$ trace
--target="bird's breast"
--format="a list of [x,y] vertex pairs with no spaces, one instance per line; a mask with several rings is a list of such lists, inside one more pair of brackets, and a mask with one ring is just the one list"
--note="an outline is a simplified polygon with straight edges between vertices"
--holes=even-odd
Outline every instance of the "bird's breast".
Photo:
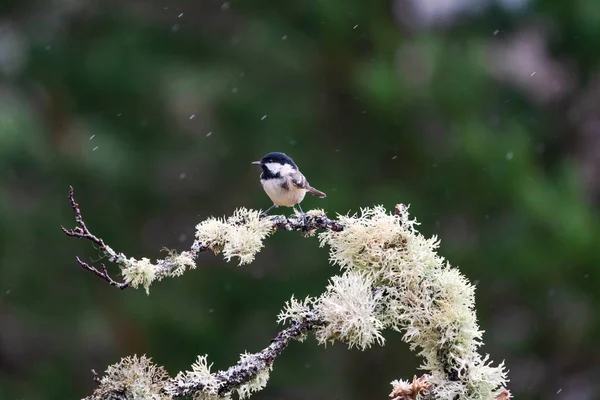
[[281,178],[277,179],[261,179],[261,183],[266,193],[275,205],[291,207],[301,202],[305,196],[307,190],[299,188],[293,184],[289,178]]

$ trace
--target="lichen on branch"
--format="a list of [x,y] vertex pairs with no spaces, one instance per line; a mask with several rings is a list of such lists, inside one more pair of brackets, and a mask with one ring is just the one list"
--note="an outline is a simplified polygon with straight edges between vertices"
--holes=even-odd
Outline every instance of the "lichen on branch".
[[[364,350],[374,345],[385,345],[383,330],[389,329],[401,332],[403,338],[424,360],[421,368],[429,372],[413,382],[399,380],[392,382],[394,399],[442,399],[446,400],[509,399],[511,394],[504,388],[507,381],[503,364],[494,367],[478,350],[482,343],[482,333],[476,321],[474,297],[474,288],[462,274],[437,253],[439,242],[436,237],[426,238],[416,230],[417,222],[409,216],[408,207],[399,204],[391,214],[382,206],[362,209],[359,214],[340,216],[335,220],[330,219],[321,211],[313,211],[303,216],[272,216],[261,219],[259,211],[241,208],[228,218],[210,218],[196,225],[196,239],[190,250],[180,253],[170,252],[167,258],[152,263],[147,257],[137,260],[115,252],[87,230],[71,190],[70,199],[79,226],[72,230],[63,229],[68,235],[92,240],[111,261],[119,266],[125,281],[121,284],[110,278],[103,264],[101,270],[79,261],[81,265],[114,286],[144,287],[147,292],[151,282],[168,277],[175,277],[194,267],[198,252],[209,250],[222,255],[228,261],[236,257],[239,265],[251,263],[264,245],[264,240],[276,230],[301,231],[312,236],[319,230],[319,245],[329,247],[331,263],[341,268],[341,275],[331,277],[329,284],[321,295],[300,300],[292,297],[278,316],[278,321],[288,325],[265,349],[253,354],[244,353],[237,364],[225,370],[211,373],[206,356],[201,356],[188,372],[179,372],[174,378],[158,380],[150,390],[159,399],[189,396],[202,400],[229,398],[234,392],[241,398],[246,398],[266,385],[274,360],[292,340],[303,341],[311,331],[319,344],[326,345],[337,341]],[[91,399],[99,400],[97,393],[106,394],[109,386],[115,388],[115,398],[137,399],[133,393],[152,380],[142,374],[131,383],[133,374],[117,373],[109,368]],[[131,362],[122,361],[119,365],[132,366]],[[136,370],[155,371],[147,367]]]

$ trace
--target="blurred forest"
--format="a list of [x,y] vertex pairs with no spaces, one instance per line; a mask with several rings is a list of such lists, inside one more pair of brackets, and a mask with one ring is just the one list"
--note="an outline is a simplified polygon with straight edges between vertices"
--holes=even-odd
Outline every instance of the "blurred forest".
[[[259,351],[280,329],[275,318],[287,298],[321,294],[334,270],[316,239],[282,231],[274,235],[252,265],[239,267],[211,254],[202,254],[197,270],[153,285],[150,297],[142,290],[119,291],[77,266],[75,255],[98,261],[98,253],[86,242],[65,237],[59,227],[75,225],[67,199],[68,185],[73,185],[89,228],[115,249],[135,257],[159,258],[163,247],[184,251],[192,243],[195,224],[208,216],[229,214],[238,206],[266,209],[271,204],[258,183],[259,170],[249,163],[274,150],[292,155],[312,184],[329,195],[323,200],[307,196],[303,209],[323,208],[332,216],[372,205],[410,204],[412,215],[422,223],[420,232],[441,237],[441,253],[477,285],[477,314],[485,333],[483,351],[509,368],[510,388],[517,399],[600,399],[600,212],[600,2],[596,0],[312,0],[294,1],[240,0],[1,0],[0,9],[0,399],[79,399],[94,390],[91,368],[99,372],[128,354],[147,354],[173,374],[190,366],[198,354],[208,354],[216,369],[228,368],[243,351]],[[387,345],[362,352],[339,343],[323,349],[313,339],[292,345],[276,362],[268,387],[255,399],[387,399],[392,379],[413,377],[421,363],[396,333],[386,332]]]

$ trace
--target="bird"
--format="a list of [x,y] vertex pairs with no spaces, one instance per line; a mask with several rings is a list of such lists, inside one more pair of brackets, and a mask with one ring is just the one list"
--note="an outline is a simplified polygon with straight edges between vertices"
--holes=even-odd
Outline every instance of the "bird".
[[327,194],[312,187],[304,176],[300,171],[297,165],[292,158],[281,152],[272,152],[267,154],[259,161],[252,162],[252,164],[261,166],[262,170],[260,177],[260,181],[263,188],[266,193],[274,204],[260,215],[265,217],[272,208],[281,206],[292,207],[297,205],[303,215],[305,215],[300,205],[307,192],[319,198],[325,198]]

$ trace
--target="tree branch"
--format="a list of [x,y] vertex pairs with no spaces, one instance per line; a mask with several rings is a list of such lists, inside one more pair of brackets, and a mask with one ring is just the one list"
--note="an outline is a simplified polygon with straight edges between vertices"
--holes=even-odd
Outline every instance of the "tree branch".
[[196,237],[191,249],[180,253],[170,252],[167,257],[152,262],[147,258],[135,259],[116,252],[101,239],[90,232],[83,220],[71,187],[68,198],[74,211],[77,225],[74,229],[61,229],[69,236],[89,240],[109,261],[120,266],[124,282],[118,282],[111,278],[104,263],[95,268],[77,257],[79,265],[118,289],[142,286],[148,291],[152,282],[167,277],[176,277],[195,267],[198,254],[203,251],[222,252],[225,259],[239,258],[240,265],[252,262],[268,236],[276,230],[298,231],[313,235],[318,229],[320,245],[329,247],[330,263],[339,265],[344,271],[341,275],[332,277],[325,291],[319,296],[298,300],[292,297],[278,316],[278,322],[289,322],[291,326],[280,332],[265,349],[253,354],[243,354],[237,364],[225,370],[211,373],[206,356],[200,356],[189,372],[180,372],[173,378],[146,357],[127,357],[107,369],[104,377],[94,380],[100,384],[88,400],[126,400],[134,393],[136,397],[164,400],[190,396],[204,400],[227,398],[236,391],[241,399],[265,387],[274,360],[288,345],[291,340],[301,340],[311,331],[320,344],[339,341],[364,350],[375,344],[384,345],[383,329],[404,331],[403,339],[424,358],[429,373],[411,381],[392,381],[393,390],[389,397],[394,400],[449,398],[460,400],[487,399],[508,400],[511,394],[504,388],[507,380],[503,363],[494,367],[477,351],[482,343],[475,312],[474,288],[460,272],[437,254],[438,242],[436,238],[425,238],[415,227],[418,221],[410,219],[407,206],[397,204],[392,215],[382,206],[361,209],[360,214],[339,216],[337,220],[330,219],[321,211],[310,211],[307,215],[287,217],[278,215],[261,218],[259,211],[238,208],[227,218],[210,217],[196,225]]
[[[330,219],[323,213],[315,213],[309,212],[305,217],[300,216],[288,217],[281,215],[269,216],[265,217],[270,222],[272,231],[284,230],[289,231],[314,232],[318,230],[330,230],[334,232],[339,232],[343,230],[343,226],[336,220]],[[79,206],[74,197],[74,189],[70,185],[69,194],[69,201],[75,215],[76,227],[72,229],[67,229],[61,225],[61,230],[68,236],[89,240],[97,247],[102,256],[107,257],[108,261],[123,267],[131,261],[125,254],[116,252],[99,237],[91,233],[84,221]],[[100,268],[94,267],[77,257],[77,262],[84,268],[104,280],[112,286],[122,289],[130,287],[129,283],[116,281],[110,277],[104,264],[101,264]],[[195,262],[198,254],[210,249],[206,243],[196,240],[192,244],[190,251],[183,252]],[[168,274],[177,267],[174,263],[164,262],[156,272],[162,277]]]
[[[255,378],[257,374],[266,369],[271,367],[276,357],[280,355],[287,347],[292,340],[299,340],[316,327],[320,326],[324,323],[315,312],[300,321],[292,323],[291,326],[278,333],[275,338],[271,340],[270,345],[258,352],[246,358],[241,360],[235,365],[224,371],[220,371],[215,374],[218,384],[217,395],[224,396]],[[163,392],[173,398],[184,397],[182,396],[193,397],[205,389],[205,385],[202,380],[196,381],[179,380],[176,378],[167,382],[164,388]]]

